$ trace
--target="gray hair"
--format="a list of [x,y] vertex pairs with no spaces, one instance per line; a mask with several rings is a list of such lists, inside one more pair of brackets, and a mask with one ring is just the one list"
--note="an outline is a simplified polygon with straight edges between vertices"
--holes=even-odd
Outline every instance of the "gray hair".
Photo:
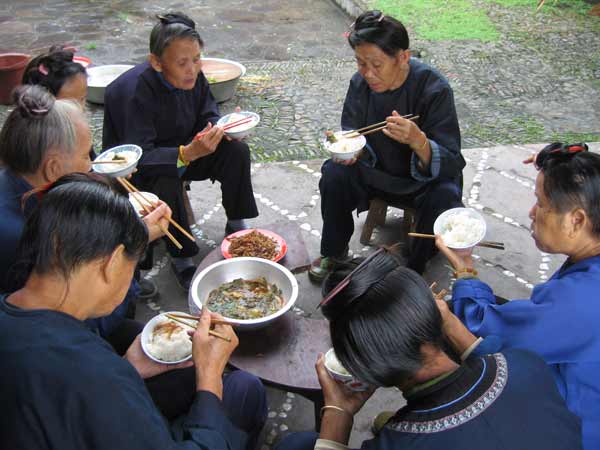
[[76,126],[78,121],[87,122],[82,109],[78,103],[72,100],[58,100],[44,88],[36,85],[28,85],[17,89],[14,94],[15,107],[8,117],[0,133],[0,161],[11,170],[18,174],[33,174],[39,169],[47,153],[51,149],[71,153],[75,150],[77,143]]
[[150,36],[150,52],[156,56],[161,57],[166,48],[176,39],[185,38],[196,40],[202,49],[204,43],[199,34],[195,28],[195,22],[189,17],[182,13],[168,13],[168,14],[156,16],[159,21],[154,27]]

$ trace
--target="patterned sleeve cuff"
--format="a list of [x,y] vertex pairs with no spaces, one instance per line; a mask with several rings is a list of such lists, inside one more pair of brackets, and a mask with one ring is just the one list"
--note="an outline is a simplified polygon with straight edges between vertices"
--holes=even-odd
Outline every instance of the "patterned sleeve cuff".
[[417,155],[413,152],[411,159],[411,174],[414,179],[418,181],[426,182],[434,179],[438,177],[440,170],[440,166],[441,160],[439,147],[437,143],[430,138],[429,141],[431,152],[431,160],[429,168],[430,175],[425,175],[418,169],[419,159]]

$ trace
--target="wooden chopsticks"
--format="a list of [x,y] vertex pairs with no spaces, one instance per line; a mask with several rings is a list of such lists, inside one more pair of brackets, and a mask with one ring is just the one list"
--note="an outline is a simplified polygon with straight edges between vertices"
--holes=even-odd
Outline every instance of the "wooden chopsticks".
[[[501,250],[505,250],[504,243],[495,241],[482,241],[475,245],[477,246]],[[423,238],[435,239],[435,235],[430,234],[414,233],[408,233],[408,236],[414,237]]]
[[[134,186],[126,179],[121,177],[117,177],[117,180],[126,190],[134,195],[147,214],[150,214],[156,206],[148,199]],[[163,232],[173,243],[178,249],[182,249],[183,247],[179,241],[169,232],[167,228],[160,224],[159,225]],[[183,232],[183,234],[194,242],[196,242],[194,238],[178,224],[173,220],[169,217],[169,222],[175,226],[178,229]],[[151,205],[152,211],[150,208],[146,205]]]
[[126,160],[119,159],[117,160],[109,160],[91,161],[92,165],[101,164],[126,164],[129,162]]
[[[183,313],[168,313],[167,316],[175,318],[179,318],[184,319],[197,321],[201,318],[199,316],[195,316]],[[225,320],[213,319],[211,321],[212,326],[213,325],[228,325],[234,327],[238,326],[236,324]]]
[[[254,118],[250,116],[227,124],[223,126],[223,130],[227,130],[238,126],[252,121]],[[198,140],[209,132],[211,131],[209,130],[205,130],[207,131],[200,132],[194,137],[194,141]]]
[[[380,131],[387,126],[387,121],[383,121],[378,123],[372,124],[362,128],[355,130],[350,130],[341,134],[342,138],[353,138],[362,135],[364,136],[375,132]],[[410,114],[401,117],[408,120],[416,120],[421,116]]]
[[[180,315],[174,316],[176,315],[170,314],[165,314],[165,316],[174,321],[182,324],[194,329],[196,329],[196,327],[185,321],[180,319]],[[209,330],[208,333],[213,336],[224,340],[228,342],[231,342],[231,338],[221,333],[217,332],[213,330]],[[213,320],[210,324],[214,324],[217,322]],[[193,315],[192,317],[186,317],[190,320],[192,320]]]
[[437,282],[433,282],[430,286],[430,289],[433,295],[435,300],[443,300],[444,296],[449,292],[445,289],[443,289],[437,293],[435,293],[434,289],[437,285]]

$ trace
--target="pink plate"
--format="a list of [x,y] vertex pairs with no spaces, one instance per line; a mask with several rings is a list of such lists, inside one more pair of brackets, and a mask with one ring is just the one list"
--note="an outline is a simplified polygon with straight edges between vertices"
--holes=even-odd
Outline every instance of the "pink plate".
[[285,255],[287,251],[287,246],[285,240],[279,235],[271,231],[257,228],[253,228],[239,231],[229,235],[230,236],[225,237],[221,244],[221,251],[224,257],[228,259],[233,257],[229,252],[229,248],[231,244],[230,240],[238,237],[243,236],[253,231],[256,231],[271,238],[276,241],[279,250],[278,254],[272,259],[275,263],[276,262],[282,259]]
[[87,68],[90,64],[91,66],[91,59],[87,57],[81,56],[74,56],[73,59],[73,61],[78,63],[84,67],[85,68]]

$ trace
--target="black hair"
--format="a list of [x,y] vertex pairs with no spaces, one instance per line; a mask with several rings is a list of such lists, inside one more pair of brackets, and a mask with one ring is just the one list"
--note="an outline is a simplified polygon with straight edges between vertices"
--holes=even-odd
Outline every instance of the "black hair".
[[168,46],[176,39],[185,38],[196,40],[202,49],[204,46],[204,42],[195,28],[195,23],[191,18],[184,14],[179,12],[175,12],[156,16],[159,21],[152,30],[150,37],[150,52],[159,58]]
[[[544,149],[562,147],[562,143],[554,143],[542,150],[543,157],[536,160],[544,159],[540,170],[544,173],[544,193],[553,209],[562,214],[569,212],[576,208],[582,208],[592,223],[592,234],[600,238],[600,155],[586,151],[581,151],[574,153],[560,152],[544,154]],[[582,146],[586,144],[576,144]]]
[[12,282],[14,290],[21,288],[32,273],[41,275],[55,273],[67,279],[81,265],[109,255],[122,243],[126,255],[133,260],[137,260],[145,250],[148,240],[148,233],[146,227],[129,202],[128,198],[116,189],[109,179],[96,174],[74,173],[61,177],[44,192],[38,205],[27,219],[17,250],[17,261],[12,270]]
[[61,46],[52,46],[49,51],[32,59],[27,66],[22,77],[22,84],[40,85],[44,87],[56,97],[64,84],[71,78],[80,74],[86,75],[86,69],[80,64],[73,61],[74,52],[63,49]]
[[[366,265],[353,274],[349,284],[323,306],[323,313],[330,322],[330,332],[334,350],[342,365],[358,379],[377,386],[399,386],[410,380],[423,364],[421,348],[424,343],[443,350],[445,342],[442,331],[442,319],[430,289],[420,275],[410,269],[401,266],[391,254],[385,252],[376,256]],[[349,273],[353,266],[342,265],[324,281],[323,291],[328,292]]]
[[407,30],[402,23],[393,17],[384,15],[381,11],[372,10],[365,12],[359,16],[351,27],[351,30],[348,36],[348,42],[353,49],[365,43],[377,45],[384,53],[393,58],[399,50],[405,50],[409,48],[409,38]]
[[0,161],[17,174],[33,174],[38,170],[42,163],[48,150],[53,149],[64,152],[71,153],[76,149],[77,142],[76,122],[81,121],[87,125],[87,121],[80,105],[76,101],[66,99],[58,100],[47,90],[41,86],[31,85],[26,85],[18,88],[13,92],[15,107],[8,116],[0,132]]

